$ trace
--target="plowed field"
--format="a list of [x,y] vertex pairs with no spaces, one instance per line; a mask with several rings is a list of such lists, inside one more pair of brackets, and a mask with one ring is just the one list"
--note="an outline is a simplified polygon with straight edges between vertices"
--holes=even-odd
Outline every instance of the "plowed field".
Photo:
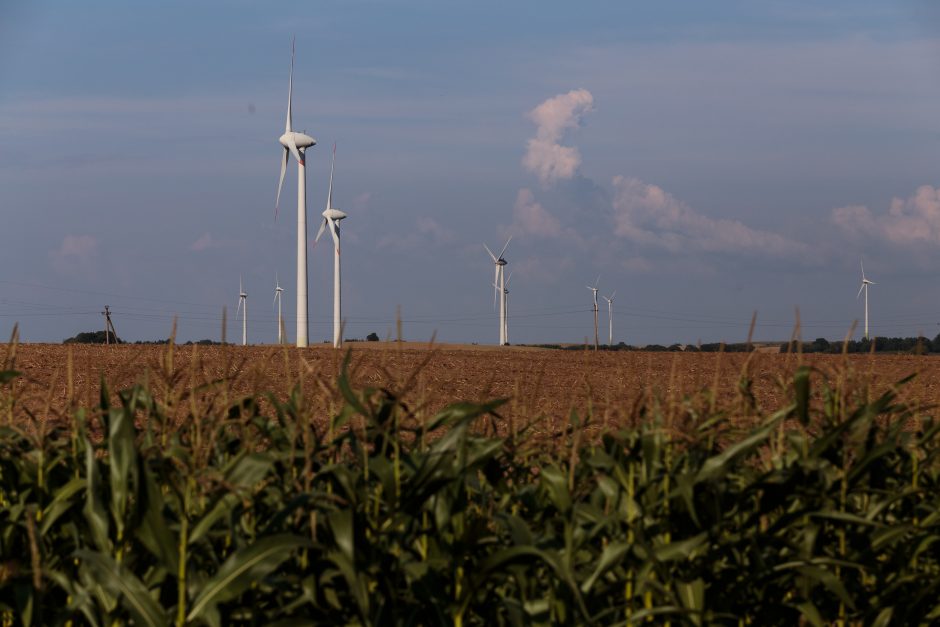
[[[919,375],[900,389],[902,398],[927,405],[935,403],[940,393],[940,358],[917,356],[857,356],[752,354],[748,367],[756,406],[748,404],[738,385],[747,354],[564,351],[515,347],[433,346],[379,342],[350,344],[341,352],[324,346],[301,350],[272,347],[176,347],[169,364],[167,346],[110,345],[72,345],[71,396],[75,404],[93,408],[98,404],[100,379],[107,380],[111,393],[146,380],[157,394],[176,395],[181,417],[193,407],[184,403],[187,390],[217,389],[216,396],[230,403],[239,395],[268,392],[284,400],[293,386],[300,385],[314,414],[326,417],[342,401],[334,384],[348,348],[354,386],[370,386],[402,393],[417,420],[452,402],[509,398],[494,424],[501,432],[534,422],[533,433],[556,437],[574,409],[582,417],[590,410],[594,425],[611,427],[652,418],[634,410],[643,401],[658,397],[667,418],[694,420],[696,408],[708,407],[710,391],[717,390],[717,407],[733,410],[729,418],[744,422],[758,410],[773,411],[788,401],[786,387],[798,360],[819,369],[821,378],[844,382],[850,394],[879,394],[910,373]],[[46,424],[62,421],[70,399],[68,346],[34,344],[16,346],[15,366],[24,376],[15,382],[14,420]]]

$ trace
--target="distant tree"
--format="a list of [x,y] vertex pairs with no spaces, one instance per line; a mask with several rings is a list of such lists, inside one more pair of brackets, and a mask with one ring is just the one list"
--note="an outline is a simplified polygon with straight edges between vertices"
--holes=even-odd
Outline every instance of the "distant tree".
[[829,351],[830,343],[824,338],[816,338],[812,344],[812,352],[824,353]]
[[367,335],[366,340],[372,342],[379,341],[379,336],[374,332],[372,332]]
[[[63,343],[70,344],[70,343],[93,344],[106,344],[106,332],[102,330],[98,331],[90,332],[82,332],[70,338],[64,340]],[[112,335],[109,340],[113,343],[125,343],[121,340]]]

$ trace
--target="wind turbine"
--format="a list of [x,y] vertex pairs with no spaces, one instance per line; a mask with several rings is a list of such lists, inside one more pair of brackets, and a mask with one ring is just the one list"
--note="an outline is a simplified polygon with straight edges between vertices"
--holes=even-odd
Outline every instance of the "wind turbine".
[[315,239],[315,244],[319,240],[328,225],[335,247],[334,266],[334,320],[333,345],[335,349],[342,346],[341,288],[340,239],[340,221],[348,217],[345,213],[332,206],[332,188],[335,159],[335,151],[336,147],[334,142],[327,204],[326,208],[322,213],[324,219]]
[[593,296],[594,331],[594,345],[595,351],[597,351],[599,342],[598,335],[598,304],[597,297],[598,289],[597,285],[599,281],[599,274],[593,286],[588,285],[586,289],[592,290]]
[[492,259],[495,265],[494,284],[494,306],[495,308],[497,295],[499,295],[499,322],[500,336],[499,343],[501,347],[507,343],[506,332],[506,318],[505,313],[506,309],[505,292],[504,269],[508,262],[502,257],[513,237],[510,236],[499,255],[494,255],[485,243],[484,247]]
[[236,312],[236,321],[240,311],[242,318],[242,345],[247,346],[247,296],[248,296],[243,287],[241,276],[240,279],[239,301]]
[[613,345],[613,338],[612,315],[612,304],[616,291],[615,291],[609,296],[602,297],[607,301],[608,305],[609,331],[609,338],[608,345],[611,346]]
[[277,319],[278,331],[277,335],[278,339],[278,345],[283,344],[283,321],[281,309],[281,295],[284,290],[279,284],[279,280],[276,273],[276,285],[275,289],[274,302],[277,306]]
[[868,296],[869,285],[875,284],[875,282],[869,280],[865,277],[863,261],[860,260],[862,276],[861,286],[857,295],[857,299],[864,290],[865,298],[864,302],[865,306],[865,317],[864,338],[869,340],[869,319]]
[[277,216],[280,194],[285,176],[289,155],[293,155],[298,164],[297,236],[297,281],[296,306],[297,310],[296,347],[306,347],[308,343],[307,257],[306,242],[307,236],[305,191],[305,150],[315,145],[317,140],[303,133],[292,131],[292,74],[294,62],[294,41],[292,40],[291,64],[290,68],[288,105],[285,130],[279,141],[284,148],[282,158],[275,210],[275,220]]
[[[505,344],[509,345],[508,332],[508,324],[509,308],[508,304],[509,296],[509,291],[508,286],[512,275],[511,271],[506,279],[504,288],[502,292],[505,303],[504,308],[504,315],[502,325],[503,333],[503,337]],[[493,285],[495,290],[499,290],[498,286],[494,281]]]

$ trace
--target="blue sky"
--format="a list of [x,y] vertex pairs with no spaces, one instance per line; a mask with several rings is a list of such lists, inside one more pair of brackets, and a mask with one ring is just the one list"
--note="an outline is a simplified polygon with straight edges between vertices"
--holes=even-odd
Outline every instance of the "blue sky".
[[[101,326],[101,307],[110,304],[119,333],[130,340],[165,337],[176,314],[182,339],[218,338],[222,307],[234,311],[240,274],[249,292],[250,340],[269,343],[277,336],[272,302],[275,272],[285,287],[285,312],[293,312],[295,175],[290,169],[279,221],[273,220],[291,36],[297,35],[294,122],[320,141],[308,154],[308,214],[313,237],[325,199],[330,144],[338,142],[335,204],[350,214],[344,225],[344,310],[349,337],[390,333],[400,304],[407,339],[494,343],[499,329],[492,307],[492,268],[481,243],[497,247],[511,234],[510,342],[578,342],[593,333],[588,284],[599,274],[602,294],[615,290],[615,340],[636,344],[744,339],[752,311],[758,310],[758,340],[787,339],[799,306],[806,337],[840,338],[863,311],[856,297],[861,255],[872,280],[871,319],[874,334],[940,333],[940,299],[932,291],[940,244],[940,118],[935,114],[940,91],[940,10],[925,1],[647,3],[476,2],[173,2],[145,5],[3,1],[0,12],[0,333],[7,335],[17,320],[27,341],[54,341]],[[310,251],[311,338],[327,340],[331,321],[331,258],[323,243]]]

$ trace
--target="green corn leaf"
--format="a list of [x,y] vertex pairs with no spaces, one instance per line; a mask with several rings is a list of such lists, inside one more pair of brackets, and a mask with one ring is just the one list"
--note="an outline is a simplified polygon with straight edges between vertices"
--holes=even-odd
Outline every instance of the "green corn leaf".
[[800,366],[794,375],[793,380],[793,385],[795,401],[795,414],[800,423],[805,426],[809,424],[810,396],[810,376],[812,369],[806,366]]
[[42,521],[39,528],[41,535],[45,535],[58,519],[73,506],[72,497],[86,487],[86,480],[82,478],[75,478],[70,481],[56,490],[52,500],[43,511],[42,516]]
[[132,573],[118,564],[109,556],[101,553],[84,550],[76,551],[76,557],[92,571],[97,582],[112,594],[118,597],[120,602],[134,619],[135,624],[157,627],[163,627],[169,623],[166,613],[154,599],[141,581]]
[[126,522],[129,516],[128,507],[130,503],[141,500],[136,493],[137,483],[137,452],[134,438],[133,411],[134,402],[123,408],[111,408],[108,424],[108,465],[110,473],[111,513],[115,524],[118,540],[123,539]]
[[689,582],[681,581],[677,581],[675,585],[678,599],[683,607],[689,611],[688,618],[696,625],[702,625],[702,614],[705,609],[705,583],[703,579],[699,578]]
[[593,572],[582,584],[580,588],[583,593],[588,594],[599,577],[600,577],[612,568],[623,561],[624,556],[631,550],[632,544],[622,541],[608,544],[601,553],[597,566]]
[[95,458],[95,451],[87,436],[83,436],[85,440],[86,477],[84,514],[94,543],[102,553],[109,553],[111,545],[109,538],[109,518],[103,504],[103,499],[101,495],[102,488],[98,462]]
[[193,601],[187,620],[193,621],[201,617],[217,605],[238,597],[253,582],[266,576],[275,569],[295,551],[302,548],[312,546],[311,542],[301,537],[287,534],[281,534],[264,538],[234,553],[222,564],[217,573],[203,585],[199,593]]

